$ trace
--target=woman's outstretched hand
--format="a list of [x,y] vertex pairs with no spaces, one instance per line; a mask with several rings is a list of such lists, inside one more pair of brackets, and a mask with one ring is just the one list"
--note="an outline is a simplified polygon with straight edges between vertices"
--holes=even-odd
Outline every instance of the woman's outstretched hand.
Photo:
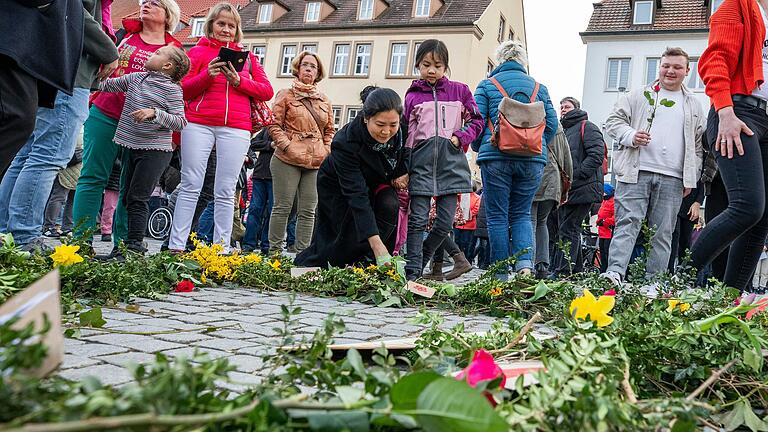
[[369,244],[375,256],[377,265],[381,266],[382,265],[391,264],[392,258],[389,252],[386,247],[383,243],[379,235],[376,235],[368,238]]

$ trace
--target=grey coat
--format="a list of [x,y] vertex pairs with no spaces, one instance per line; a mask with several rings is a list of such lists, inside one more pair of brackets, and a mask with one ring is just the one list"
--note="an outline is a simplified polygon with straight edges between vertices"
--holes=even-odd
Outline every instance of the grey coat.
[[437,136],[425,140],[412,150],[411,161],[411,169],[409,183],[409,191],[411,195],[432,196],[438,196],[462,193],[468,193],[472,191],[471,174],[467,158],[463,150],[457,147],[448,139]]
[[534,202],[552,201],[561,202],[562,191],[559,165],[568,176],[569,178],[573,178],[573,167],[569,144],[561,126],[559,126],[552,142],[548,144],[548,162],[544,169],[540,186],[534,198]]
[[101,0],[82,0],[84,15],[83,47],[81,61],[78,69],[75,83],[75,87],[80,88],[86,88],[94,90],[98,90],[98,84],[96,81],[96,75],[102,64],[108,64],[118,59],[117,49],[111,38],[103,31],[102,26]]

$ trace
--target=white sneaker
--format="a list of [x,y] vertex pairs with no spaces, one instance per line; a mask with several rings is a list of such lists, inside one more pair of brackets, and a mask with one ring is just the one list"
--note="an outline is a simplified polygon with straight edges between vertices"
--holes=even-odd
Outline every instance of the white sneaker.
[[659,290],[659,283],[654,283],[645,285],[640,288],[640,292],[650,299],[654,299],[658,298],[660,293]]
[[621,276],[619,273],[611,271],[607,271],[607,272],[600,274],[600,277],[606,279],[612,283],[615,287],[620,288],[621,288],[623,284],[622,283]]

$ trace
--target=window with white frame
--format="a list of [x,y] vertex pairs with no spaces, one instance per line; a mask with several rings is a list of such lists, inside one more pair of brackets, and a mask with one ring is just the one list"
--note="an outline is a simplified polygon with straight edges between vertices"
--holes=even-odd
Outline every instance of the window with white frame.
[[260,5],[259,10],[259,18],[258,23],[260,24],[271,23],[272,11],[273,7],[272,3],[265,3]]
[[408,43],[393,43],[391,46],[389,74],[393,76],[402,76],[406,75],[408,54]]
[[333,116],[334,126],[336,130],[340,129],[342,125],[342,121],[343,109],[341,106],[333,106],[332,109]]
[[724,1],[725,0],[711,0],[711,13],[713,14],[720,6]]
[[313,53],[317,53],[317,44],[311,43],[307,43],[309,44],[302,44],[302,46],[301,50]]
[[502,15],[500,18],[498,34],[497,38],[498,42],[503,42],[506,28],[506,21],[505,19]]
[[363,20],[370,20],[373,18],[374,6],[374,0],[360,0],[359,5],[358,19]]
[[607,90],[618,90],[622,88],[626,89],[628,88],[629,80],[630,65],[631,59],[627,58],[613,58],[608,60],[608,69]]
[[291,75],[292,71],[292,63],[297,54],[297,45],[283,45],[282,55],[280,69],[280,75],[284,76]]
[[361,109],[360,107],[348,107],[347,110],[347,114],[346,123],[348,123],[355,119],[356,115],[357,116]]
[[348,74],[350,51],[350,44],[336,44],[334,52],[334,58],[333,75],[339,76]]
[[371,44],[356,44],[356,51],[355,64],[354,75],[363,76],[368,75],[370,67],[371,59]]
[[634,5],[634,9],[633,24],[637,25],[641,25],[652,24],[653,14],[653,0],[649,1],[635,1]]
[[702,80],[698,73],[698,59],[691,59],[689,64],[690,70],[687,83],[686,84],[689,89],[698,91],[702,91],[705,89],[705,85]]
[[420,75],[419,66],[417,62],[416,61],[416,54],[421,44],[421,42],[415,42],[413,48],[413,56],[411,57],[415,60],[414,61],[412,73],[413,76],[418,76]]
[[320,18],[321,2],[311,2],[306,4],[306,13],[305,20],[308,22],[318,22]]
[[645,80],[645,84],[650,84],[655,81],[658,77],[659,71],[660,58],[647,58],[646,61]]
[[430,13],[431,0],[416,0],[415,17],[429,17]]
[[264,66],[266,54],[266,46],[260,45],[256,45],[252,47],[252,51],[254,55],[258,58],[259,62],[262,66]]
[[193,18],[191,24],[191,37],[200,37],[204,35],[204,30],[205,18]]

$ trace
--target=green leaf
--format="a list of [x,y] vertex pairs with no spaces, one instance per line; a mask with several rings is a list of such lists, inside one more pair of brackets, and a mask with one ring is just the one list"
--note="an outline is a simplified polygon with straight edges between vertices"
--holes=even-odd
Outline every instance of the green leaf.
[[743,354],[743,362],[747,365],[751,367],[756,371],[759,371],[761,366],[761,356],[757,355],[753,350],[749,348],[745,348]]
[[650,105],[654,105],[654,100],[650,92],[651,91],[646,90],[645,92],[644,90],[644,95],[648,101]]
[[431,372],[420,372],[403,376],[392,388],[390,394],[390,399],[393,405],[393,410],[412,410],[416,409],[417,398],[426,387],[434,381],[441,378],[441,375]]
[[359,388],[348,386],[337,386],[335,389],[340,399],[344,404],[348,406],[353,404],[358,401],[364,396],[365,392],[364,390]]
[[90,327],[99,328],[103,327],[106,322],[102,316],[102,312],[101,308],[93,308],[89,310],[80,314],[79,317],[79,321],[81,326],[86,326]]
[[366,377],[367,375],[362,359],[361,355],[359,353],[356,349],[353,348],[347,351],[347,360],[354,371],[361,377]]
[[754,412],[747,402],[745,402],[746,407],[744,413],[744,418],[746,426],[750,428],[753,432],[762,431],[768,431],[768,423],[760,419]]
[[396,296],[393,295],[384,301],[378,304],[377,307],[384,308],[388,307],[395,306],[395,305],[400,306],[402,305],[400,297]]
[[542,298],[551,291],[544,281],[540,281],[536,286],[533,297],[532,297],[524,302],[533,302]]
[[677,419],[671,429],[671,432],[694,432],[696,429],[696,422],[692,419]]
[[675,105],[675,101],[668,100],[666,99],[662,99],[659,103],[664,106],[668,108],[673,106]]
[[486,398],[466,383],[452,378],[442,377],[429,384],[421,393],[417,399],[417,410],[409,410],[401,413],[415,416],[420,426],[427,432],[505,432],[509,430],[509,425],[495,412]]
[[306,418],[312,431],[327,432],[347,431],[352,432],[368,432],[370,429],[370,424],[368,414],[361,411],[320,411],[298,410],[288,410],[290,417]]
[[726,431],[732,431],[744,424],[745,420],[745,409],[752,409],[744,402],[736,404],[733,410],[719,417],[718,421],[723,424]]

